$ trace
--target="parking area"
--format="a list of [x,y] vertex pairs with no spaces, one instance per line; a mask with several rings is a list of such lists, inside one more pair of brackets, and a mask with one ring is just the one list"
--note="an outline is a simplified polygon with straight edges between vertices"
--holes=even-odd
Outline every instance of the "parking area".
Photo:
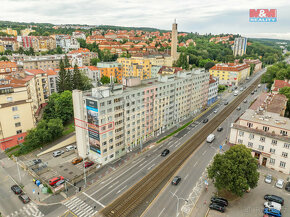
[[281,210],[282,216],[290,217],[290,192],[285,191],[285,183],[282,189],[277,188],[276,186],[275,188],[276,180],[283,178],[286,184],[286,175],[276,172],[269,170],[269,172],[273,177],[271,184],[265,183],[264,178],[265,180],[265,175],[264,171],[260,174],[260,178],[257,187],[249,192],[244,194],[243,198],[232,201],[229,202],[229,206],[226,209],[225,213],[221,213],[214,210],[210,210],[207,217],[250,217],[248,216],[255,217],[259,217],[263,216],[264,205],[263,207],[263,203],[267,201],[263,199],[266,194],[271,194],[276,195],[283,198],[285,202]]

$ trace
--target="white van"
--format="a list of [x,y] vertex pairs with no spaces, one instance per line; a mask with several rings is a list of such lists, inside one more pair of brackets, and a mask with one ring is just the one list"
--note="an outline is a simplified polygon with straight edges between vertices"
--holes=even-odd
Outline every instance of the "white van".
[[281,204],[275,202],[269,201],[268,201],[264,203],[264,207],[267,208],[275,209],[281,211]]
[[214,134],[210,134],[207,138],[206,142],[207,141],[209,143],[210,143],[215,139],[215,135]]

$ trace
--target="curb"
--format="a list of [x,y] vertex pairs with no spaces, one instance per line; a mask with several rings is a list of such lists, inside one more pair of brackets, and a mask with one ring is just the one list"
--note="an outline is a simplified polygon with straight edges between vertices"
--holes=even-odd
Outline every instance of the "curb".
[[206,211],[205,217],[207,217],[209,213],[210,209],[208,207],[207,213]]

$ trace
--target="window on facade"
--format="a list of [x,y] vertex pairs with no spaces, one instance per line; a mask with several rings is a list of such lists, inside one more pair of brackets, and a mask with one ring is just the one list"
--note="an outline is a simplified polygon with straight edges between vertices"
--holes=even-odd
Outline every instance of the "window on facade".
[[17,129],[16,134],[21,134],[22,132],[22,130],[18,130]]
[[281,130],[280,133],[281,135],[286,136],[287,136],[287,131]]
[[288,148],[289,149],[290,148],[290,144],[288,143],[284,143],[284,148]]
[[275,145],[277,145],[277,140],[272,140],[272,144]]
[[113,139],[110,139],[109,142],[112,143],[113,141]]
[[282,156],[286,158],[288,157],[288,153],[286,152],[282,152]]
[[18,137],[18,141],[23,140],[23,137]]
[[12,109],[12,111],[17,111],[18,109],[18,107],[17,106],[13,106]]
[[263,142],[265,142],[265,137],[260,137],[260,141]]
[[273,165],[275,164],[275,159],[271,158],[270,157],[270,162],[269,163]]
[[13,100],[13,98],[11,97],[7,97],[7,102],[12,102]]
[[275,149],[271,148],[270,149],[270,153],[274,153],[273,154],[275,153]]
[[15,127],[20,127],[21,125],[20,121],[19,123],[18,121],[16,124],[15,122]]
[[253,127],[253,123],[248,122],[247,125],[249,128]]
[[107,105],[111,105],[112,101],[110,99],[108,102],[107,100]]
[[103,131],[107,130],[106,129],[106,126],[104,126],[100,129]]
[[101,144],[104,146],[108,143],[105,141]]
[[239,131],[239,136],[243,136],[244,134],[244,132],[243,131]]
[[253,147],[253,143],[252,142],[248,142],[248,147]]
[[286,162],[280,161],[280,167],[285,168],[286,164]]
[[103,102],[99,104],[101,105],[99,106],[104,106],[106,104]]
[[263,151],[264,150],[264,146],[261,145],[260,144],[258,149]]
[[243,140],[239,139],[238,140],[238,144],[243,144]]
[[269,127],[263,126],[263,130],[267,132],[268,130],[269,132]]
[[249,134],[249,138],[252,139],[254,139],[254,134],[250,133],[252,134]]
[[107,149],[104,149],[103,152],[106,153],[107,151]]
[[110,155],[110,158],[113,158],[114,156],[114,154]]
[[18,115],[14,115],[13,118],[16,119],[20,118],[20,116]]

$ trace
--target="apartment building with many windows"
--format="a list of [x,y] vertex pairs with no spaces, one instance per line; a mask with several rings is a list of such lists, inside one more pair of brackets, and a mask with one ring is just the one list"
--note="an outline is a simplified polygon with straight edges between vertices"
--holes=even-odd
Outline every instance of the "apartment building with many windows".
[[23,143],[28,130],[35,127],[35,120],[32,108],[33,105],[32,100],[29,95],[27,89],[26,81],[12,77],[13,76],[7,76],[0,81],[0,149],[3,150],[14,146]]
[[73,90],[73,99],[77,144],[80,157],[87,157],[101,164],[105,164],[124,155],[128,152],[136,148],[140,148],[145,141],[164,132],[173,127],[181,121],[198,114],[207,103],[207,99],[209,84],[209,73],[200,69],[169,75],[158,75],[158,78],[148,79],[141,81],[139,77],[129,77],[123,79],[123,84],[116,84],[109,86],[103,86],[95,88],[88,92],[84,92],[77,90]]

